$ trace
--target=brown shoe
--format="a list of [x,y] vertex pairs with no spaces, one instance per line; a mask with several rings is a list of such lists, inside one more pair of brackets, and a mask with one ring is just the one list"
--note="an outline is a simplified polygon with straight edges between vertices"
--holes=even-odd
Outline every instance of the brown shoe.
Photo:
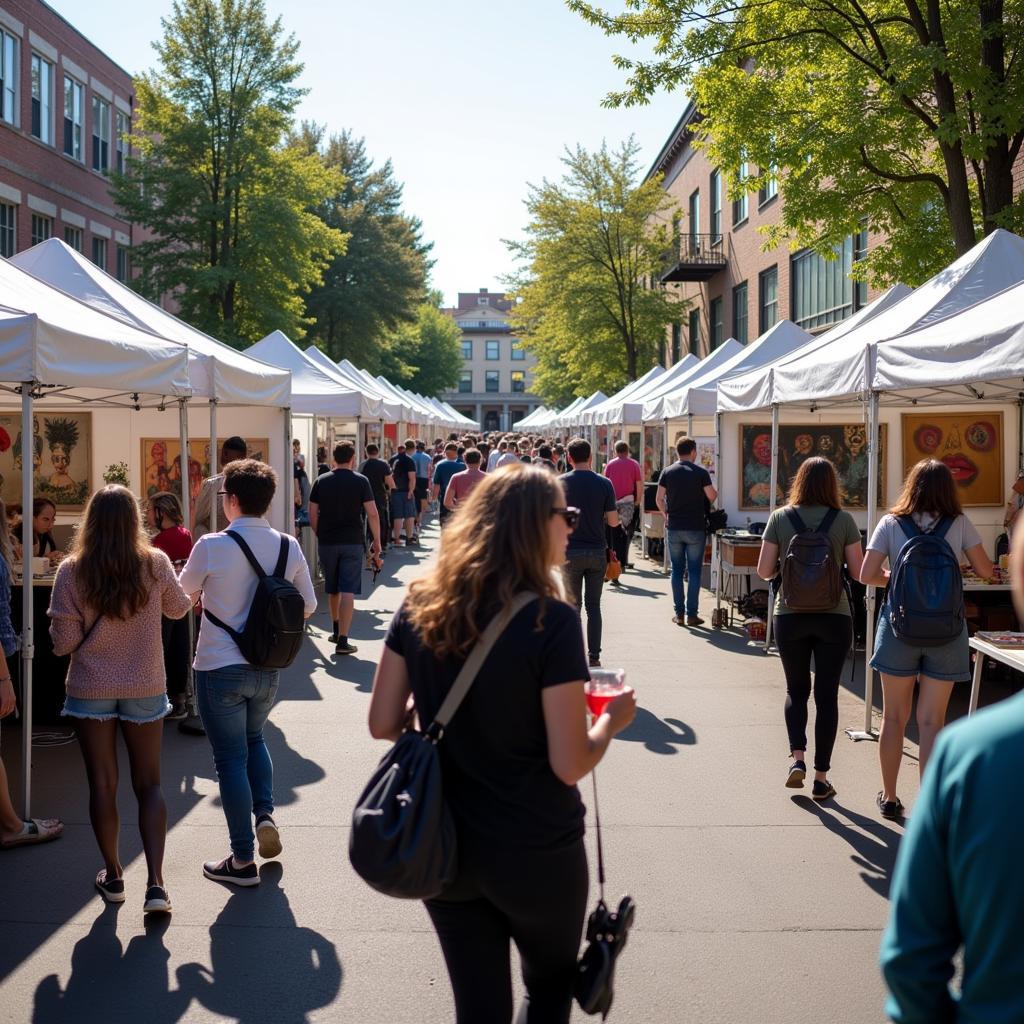
[[697,616],[688,616],[686,619],[686,625],[694,627],[700,626],[704,624],[705,620]]
[[674,615],[672,618],[673,623],[679,626],[684,626],[686,621],[684,616]]

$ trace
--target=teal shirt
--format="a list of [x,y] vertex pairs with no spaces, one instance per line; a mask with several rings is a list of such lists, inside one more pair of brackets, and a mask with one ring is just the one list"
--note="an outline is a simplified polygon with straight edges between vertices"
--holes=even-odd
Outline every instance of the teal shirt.
[[[881,966],[891,994],[885,1007],[890,1019],[901,1024],[1009,1024],[1024,1021],[1024,817],[1021,812],[1024,789],[1024,694],[1020,694],[947,727],[939,735],[897,859],[892,882],[890,919],[881,945]],[[961,993],[956,997],[947,986],[954,972],[953,957],[962,944],[965,953]]]

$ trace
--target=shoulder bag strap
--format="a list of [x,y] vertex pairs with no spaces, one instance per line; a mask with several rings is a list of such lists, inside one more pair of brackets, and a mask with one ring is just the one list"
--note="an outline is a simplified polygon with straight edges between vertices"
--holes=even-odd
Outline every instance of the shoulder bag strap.
[[273,573],[274,578],[286,579],[286,571],[289,552],[289,545],[287,536],[282,533],[281,538],[279,557]]
[[488,625],[468,657],[432,723],[426,730],[427,734],[439,738],[466,696],[486,658],[497,640],[514,616],[538,596],[534,593],[525,591],[516,595],[509,605],[495,616]]
[[[264,578],[267,574],[255,557],[251,549],[241,536],[233,530],[226,530],[225,535],[229,536],[235,541],[254,570],[259,578]],[[281,537],[286,550],[287,543],[284,537]]]
[[910,516],[896,516],[896,520],[902,529],[908,540],[920,535],[921,532],[917,525]]
[[827,534],[838,517],[840,511],[834,508],[830,508],[819,525],[818,532]]
[[953,517],[946,516],[939,520],[932,528],[929,532],[938,538],[943,539],[951,527],[954,521]]
[[786,516],[797,534],[808,532],[808,529],[801,517],[794,506],[787,506],[784,510]]

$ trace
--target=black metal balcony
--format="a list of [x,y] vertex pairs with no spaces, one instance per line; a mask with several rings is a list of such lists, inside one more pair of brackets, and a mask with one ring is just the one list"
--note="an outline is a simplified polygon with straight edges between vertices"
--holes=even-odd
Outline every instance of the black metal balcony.
[[721,235],[688,235],[681,235],[676,246],[666,254],[666,270],[661,277],[661,282],[689,282],[706,281],[725,268],[727,261]]

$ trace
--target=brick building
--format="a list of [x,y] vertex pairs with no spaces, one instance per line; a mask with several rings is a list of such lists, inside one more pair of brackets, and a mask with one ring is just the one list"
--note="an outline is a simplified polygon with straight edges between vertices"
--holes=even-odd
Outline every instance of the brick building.
[[439,396],[460,412],[479,422],[484,430],[507,430],[541,404],[539,398],[530,392],[535,357],[517,344],[508,321],[512,303],[501,293],[492,293],[483,288],[474,293],[459,293],[457,306],[443,311],[455,320],[461,332],[463,365],[457,390],[446,392]]
[[[782,200],[774,184],[731,202],[727,197],[726,173],[708,162],[707,156],[693,147],[691,131],[701,114],[690,103],[647,175],[664,174],[664,189],[676,200],[677,213],[673,222],[675,244],[662,279],[692,301],[686,321],[673,325],[666,340],[666,365],[670,365],[688,352],[702,357],[731,337],[748,344],[779,320],[787,318],[815,334],[856,312],[876,295],[866,284],[852,281],[848,275],[853,262],[863,257],[874,240],[866,230],[846,239],[832,262],[808,250],[790,251],[784,246],[765,252],[759,228],[780,221]],[[748,169],[740,167],[738,174],[745,177]]]
[[123,167],[128,152],[122,139],[130,129],[134,94],[132,75],[109,58],[42,0],[0,0],[0,255],[7,257],[51,236],[60,238],[121,280],[128,279],[132,228],[113,204],[109,192],[108,171]]

